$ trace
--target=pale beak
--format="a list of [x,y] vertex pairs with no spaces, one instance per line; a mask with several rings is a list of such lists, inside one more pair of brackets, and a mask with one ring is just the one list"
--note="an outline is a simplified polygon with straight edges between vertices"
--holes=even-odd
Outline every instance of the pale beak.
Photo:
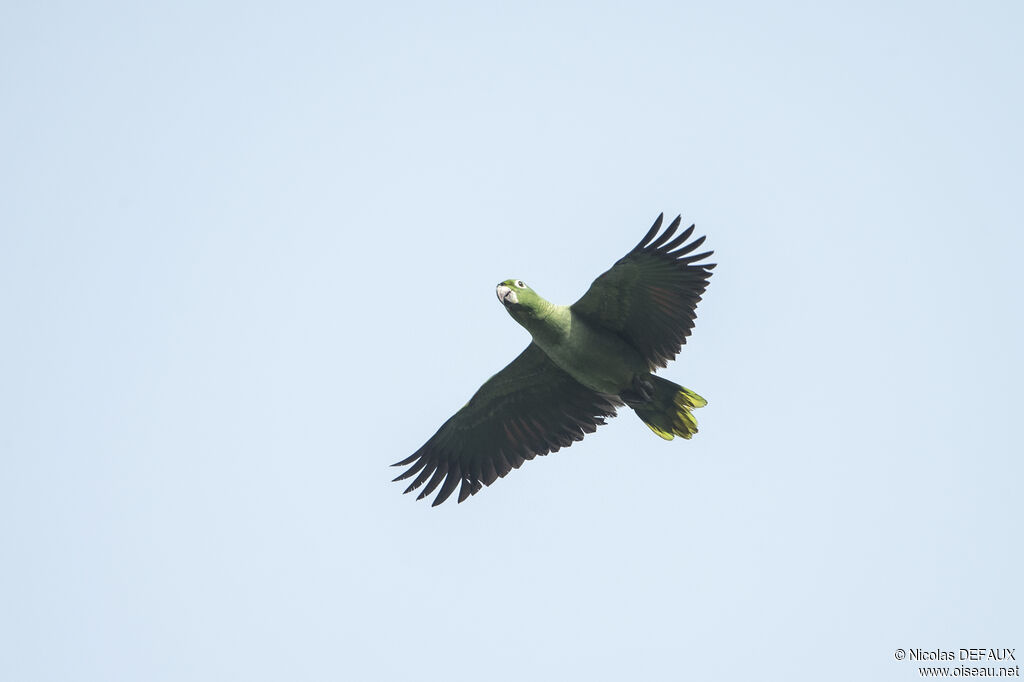
[[518,299],[516,293],[509,287],[503,284],[499,284],[496,288],[496,294],[500,301],[505,305],[518,303]]

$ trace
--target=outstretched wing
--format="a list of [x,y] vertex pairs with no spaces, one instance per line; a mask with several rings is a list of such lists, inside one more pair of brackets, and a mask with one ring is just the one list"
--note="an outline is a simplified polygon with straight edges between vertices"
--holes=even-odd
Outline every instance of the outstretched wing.
[[694,229],[693,224],[669,242],[682,221],[679,216],[658,236],[664,218],[661,213],[646,235],[631,251],[595,280],[589,289],[570,309],[589,321],[618,334],[643,354],[652,371],[657,367],[665,367],[668,361],[674,359],[694,327],[695,308],[707,286],[714,264],[698,263],[714,253],[710,251],[688,256],[706,240],[703,236],[686,244]]
[[544,455],[570,445],[605,423],[604,417],[615,416],[615,406],[623,404],[616,397],[596,392],[582,385],[553,363],[537,345],[532,342],[517,358],[483,384],[466,405],[453,416],[414,454],[392,466],[413,465],[394,480],[403,480],[420,472],[404,492],[408,493],[427,483],[417,499],[422,499],[442,485],[431,506],[436,506],[446,500],[460,482],[459,503],[537,455]]

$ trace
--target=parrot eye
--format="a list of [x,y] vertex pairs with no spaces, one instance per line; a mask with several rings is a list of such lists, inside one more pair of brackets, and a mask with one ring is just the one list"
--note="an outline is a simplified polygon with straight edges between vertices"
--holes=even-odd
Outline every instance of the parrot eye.
[[521,280],[517,280],[516,279],[515,284],[518,288],[524,288],[525,286],[524,282]]

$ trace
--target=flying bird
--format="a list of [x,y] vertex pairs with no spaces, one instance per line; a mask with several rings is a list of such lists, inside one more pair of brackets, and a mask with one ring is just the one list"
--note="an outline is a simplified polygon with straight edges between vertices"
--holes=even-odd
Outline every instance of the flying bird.
[[615,415],[617,407],[628,406],[657,435],[669,441],[677,435],[689,440],[698,430],[692,410],[708,404],[699,394],[652,373],[675,358],[694,327],[695,310],[716,264],[702,263],[713,251],[689,255],[706,241],[703,236],[688,242],[694,230],[693,224],[673,239],[682,221],[679,216],[662,232],[663,213],[636,246],[593,282],[587,292],[571,306],[551,304],[520,279],[507,279],[496,286],[497,297],[513,319],[529,331],[533,339],[523,352],[489,380],[415,453],[392,466],[411,466],[393,480],[398,481],[416,476],[404,493],[423,487],[419,500],[441,487],[431,506],[442,504],[459,485],[458,503],[532,459],[571,445]]

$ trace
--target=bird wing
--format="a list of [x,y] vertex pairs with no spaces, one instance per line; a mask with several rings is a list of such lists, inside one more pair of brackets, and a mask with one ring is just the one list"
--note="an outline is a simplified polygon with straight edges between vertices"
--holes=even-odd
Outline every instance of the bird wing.
[[460,482],[459,503],[537,455],[544,455],[570,445],[605,423],[604,418],[614,416],[616,406],[622,404],[617,397],[596,392],[582,385],[552,362],[538,346],[532,342],[517,358],[483,384],[466,405],[454,415],[414,454],[392,466],[412,465],[394,480],[404,480],[420,472],[404,492],[408,493],[426,484],[417,499],[422,499],[441,487],[431,506],[436,506],[446,500]]
[[648,362],[652,371],[657,367],[665,367],[668,361],[674,359],[694,327],[695,308],[707,286],[714,264],[698,263],[714,252],[710,251],[688,256],[706,240],[703,236],[686,243],[694,229],[693,225],[669,241],[680,225],[681,217],[677,218],[658,236],[664,218],[661,214],[646,235],[632,250],[596,279],[588,290],[571,308],[573,312],[591,322],[617,333],[639,351]]

